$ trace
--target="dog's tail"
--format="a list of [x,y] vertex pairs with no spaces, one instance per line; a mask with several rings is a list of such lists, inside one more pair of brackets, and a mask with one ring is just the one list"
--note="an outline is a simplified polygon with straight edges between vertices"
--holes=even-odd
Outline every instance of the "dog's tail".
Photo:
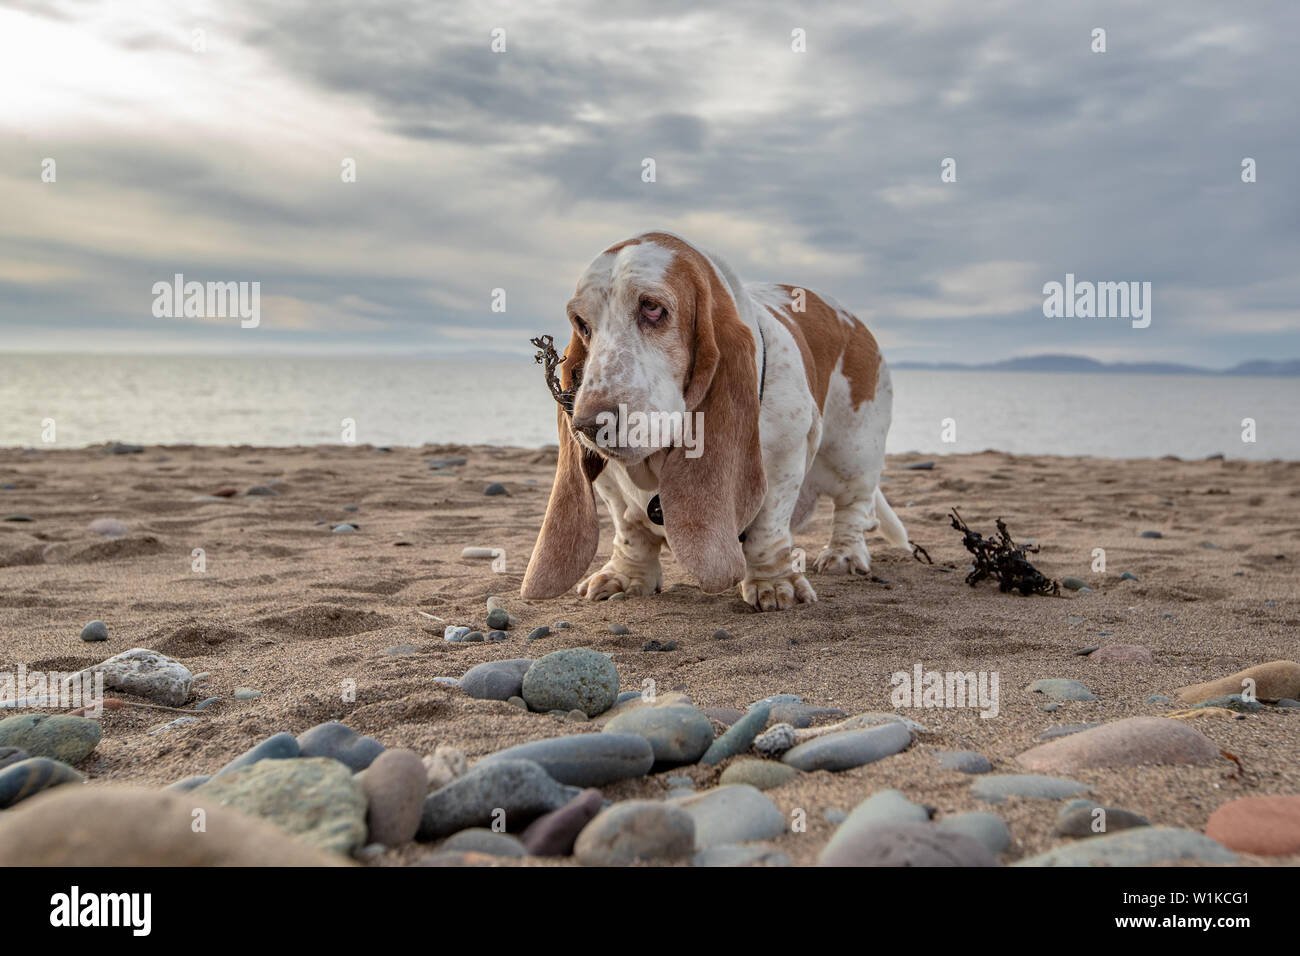
[[873,506],[880,524],[880,532],[887,541],[896,546],[913,552],[914,548],[909,539],[906,529],[885,498],[878,485],[873,494]]

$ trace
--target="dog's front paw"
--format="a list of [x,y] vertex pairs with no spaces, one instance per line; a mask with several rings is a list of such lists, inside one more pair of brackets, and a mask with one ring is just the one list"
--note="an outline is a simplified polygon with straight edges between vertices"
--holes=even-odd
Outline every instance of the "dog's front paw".
[[617,593],[624,593],[630,596],[646,596],[658,592],[658,583],[634,573],[628,573],[608,565],[577,585],[577,594],[592,601],[605,600]]
[[742,599],[757,610],[764,611],[785,610],[800,604],[808,604],[817,602],[816,593],[803,574],[795,572],[765,576],[746,576],[740,586]]
[[857,574],[866,575],[870,573],[870,555],[864,543],[854,547],[825,547],[814,562],[814,567],[818,574]]

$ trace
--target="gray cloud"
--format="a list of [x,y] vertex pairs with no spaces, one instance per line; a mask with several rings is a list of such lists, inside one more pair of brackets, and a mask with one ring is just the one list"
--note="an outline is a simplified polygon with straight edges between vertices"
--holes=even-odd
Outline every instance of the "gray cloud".
[[[573,279],[600,248],[638,230],[669,227],[727,256],[747,278],[801,282],[829,292],[868,319],[893,358],[979,360],[1038,351],[1213,364],[1300,354],[1300,199],[1289,180],[1300,143],[1292,102],[1300,75],[1290,44],[1300,25],[1300,7],[1282,0],[1229,9],[1209,0],[1150,8],[1112,1],[1065,9],[1028,0],[973,5],[945,0],[872,6],[728,2],[701,12],[693,3],[572,2],[536,8],[396,0],[378,3],[292,1],[193,8],[168,20],[117,21],[104,5],[16,5],[74,37],[93,36],[133,64],[156,68],[160,86],[184,76],[205,132],[195,136],[162,101],[141,95],[140,111],[159,120],[142,139],[80,122],[105,95],[92,81],[69,92],[45,135],[19,134],[4,150],[0,189],[23,196],[18,220],[0,228],[0,319],[32,345],[68,326],[109,343],[120,330],[151,328],[137,290],[178,270],[206,278],[253,278],[302,306],[303,323],[268,328],[258,342],[279,348],[468,348],[464,329],[482,329],[481,348],[525,348],[512,332],[555,331]],[[1156,320],[1141,333],[1118,324],[1049,322],[1036,306],[1042,284],[1064,276],[1153,282]],[[93,230],[75,216],[61,229],[27,190],[42,155],[61,157],[60,202],[119,210],[120,230]],[[236,55],[266,94],[222,105]],[[213,50],[198,67],[183,48],[193,23],[207,28]],[[160,348],[199,347],[196,331],[153,325]],[[31,277],[33,259],[68,271],[62,283]],[[486,308],[492,287],[507,288],[512,307],[503,315]],[[358,183],[339,185],[339,160],[358,156]],[[1259,183],[1242,184],[1239,163],[1247,155],[1259,161]],[[958,183],[940,184],[939,162],[956,158]],[[489,52],[490,30],[506,28],[508,53]],[[1089,52],[1092,28],[1107,29],[1108,52]],[[808,53],[790,52],[790,30],[807,30]],[[642,158],[655,158],[658,182],[641,182]]]

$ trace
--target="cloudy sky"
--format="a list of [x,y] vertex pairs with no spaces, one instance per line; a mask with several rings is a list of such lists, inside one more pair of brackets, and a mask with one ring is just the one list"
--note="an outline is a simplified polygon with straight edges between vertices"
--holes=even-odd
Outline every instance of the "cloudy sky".
[[[529,335],[564,332],[563,306],[586,262],[612,241],[658,227],[684,234],[730,260],[744,278],[796,283],[831,293],[869,323],[893,360],[979,361],[1052,350],[1111,360],[1161,360],[1225,366],[1246,358],[1300,358],[1300,192],[1297,188],[1300,5],[1291,0],[1047,3],[1037,0],[875,0],[856,4],[749,0],[707,5],[677,0],[501,3],[416,0],[0,0],[0,340],[6,350],[363,353],[529,352]],[[1071,272],[1080,279],[1152,282],[1152,325],[1137,331],[1122,320],[1044,318],[1042,286]],[[152,284],[179,272],[192,281],[260,281],[262,326],[244,330],[234,320],[154,318]],[[1242,158],[1255,159],[1258,182],[1242,183]],[[942,160],[955,159],[957,182],[940,182]],[[1106,53],[1091,52],[1093,29],[1106,29]],[[491,311],[495,288],[506,289],[506,312]],[[643,159],[655,160],[656,182],[642,182]],[[792,51],[793,30],[805,31],[807,52]],[[493,30],[505,30],[505,52],[492,51]],[[356,182],[341,177],[347,159],[355,161]],[[56,181],[41,178],[53,158]]]

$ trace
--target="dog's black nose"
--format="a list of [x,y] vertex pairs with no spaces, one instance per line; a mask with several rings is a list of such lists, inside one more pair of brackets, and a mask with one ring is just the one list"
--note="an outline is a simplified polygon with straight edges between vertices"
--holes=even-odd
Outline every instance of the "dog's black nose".
[[573,427],[595,444],[600,444],[598,437],[602,430],[608,429],[606,433],[607,438],[612,432],[616,433],[618,413],[616,409],[606,409],[587,417],[573,418]]

